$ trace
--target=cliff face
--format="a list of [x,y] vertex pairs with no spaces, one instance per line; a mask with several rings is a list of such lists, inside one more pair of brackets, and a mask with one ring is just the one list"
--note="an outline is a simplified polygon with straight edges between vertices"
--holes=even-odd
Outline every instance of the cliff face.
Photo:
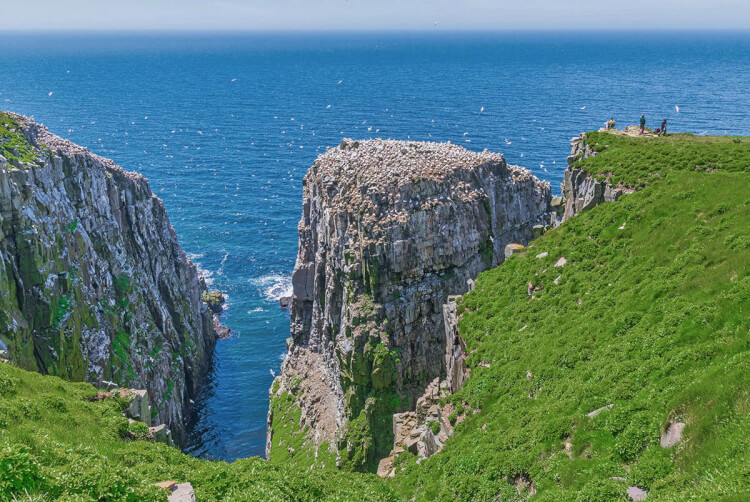
[[45,128],[17,115],[0,113],[0,292],[0,337],[8,346],[11,359],[21,367],[74,380],[112,381],[120,385],[148,389],[154,423],[167,423],[178,442],[184,442],[184,425],[188,402],[196,394],[216,339],[211,314],[200,298],[206,285],[179,245],[161,201],[151,192],[147,180],[48,132]]
[[597,179],[582,169],[574,166],[577,162],[596,155],[595,151],[586,143],[586,134],[582,133],[579,137],[571,139],[571,155],[567,158],[568,166],[564,174],[564,180],[561,184],[562,195],[565,200],[565,208],[562,222],[581,212],[592,208],[604,202],[613,202],[625,193],[631,193],[635,190],[624,187],[614,187],[608,182]]
[[[524,169],[507,165],[501,154],[469,152],[455,145],[373,140],[360,142],[349,141],[319,157],[305,178],[298,258],[294,269],[290,348],[274,395],[293,390],[301,412],[301,423],[315,443],[337,443],[342,454],[340,463],[356,469],[368,466],[392,447],[392,414],[412,408],[428,383],[445,372],[445,333],[442,308],[448,296],[466,293],[470,279],[503,261],[505,244],[531,240],[535,226],[549,224],[550,187]],[[273,394],[269,420],[269,450],[276,439]]]

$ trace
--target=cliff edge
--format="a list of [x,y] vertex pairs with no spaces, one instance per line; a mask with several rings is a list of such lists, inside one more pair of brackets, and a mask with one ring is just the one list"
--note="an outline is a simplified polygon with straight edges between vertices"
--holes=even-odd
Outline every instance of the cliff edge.
[[197,394],[201,376],[208,366],[216,338],[211,313],[200,297],[207,286],[179,245],[161,200],[154,195],[145,177],[122,170],[115,163],[48,132],[46,128],[22,116],[0,112],[0,311],[0,337],[8,347],[9,357],[18,366],[75,381],[110,382],[122,386],[148,389],[154,423],[167,423],[179,444],[185,440],[184,424],[189,400]]
[[[507,164],[501,154],[469,151],[452,144],[377,140],[359,141],[345,140],[338,148],[330,149],[318,158],[304,179],[303,214],[299,226],[299,251],[293,275],[294,290],[291,308],[291,337],[281,375],[272,388],[267,455],[273,460],[285,460],[296,455],[288,431],[276,426],[290,413],[300,413],[298,426],[317,453],[321,443],[338,455],[337,464],[348,469],[372,469],[393,445],[392,415],[412,408],[430,381],[444,373],[445,341],[443,305],[449,295],[465,294],[476,275],[503,262],[507,243],[526,242],[551,221],[549,184],[536,179],[528,170]],[[295,411],[286,406],[293,395]]]

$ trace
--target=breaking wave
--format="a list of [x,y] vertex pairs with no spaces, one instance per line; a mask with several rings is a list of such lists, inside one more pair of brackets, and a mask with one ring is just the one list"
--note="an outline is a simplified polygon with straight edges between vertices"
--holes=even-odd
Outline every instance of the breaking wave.
[[268,301],[274,302],[278,302],[280,298],[292,295],[292,281],[290,275],[274,274],[270,274],[253,280],[252,278],[251,282],[258,287]]

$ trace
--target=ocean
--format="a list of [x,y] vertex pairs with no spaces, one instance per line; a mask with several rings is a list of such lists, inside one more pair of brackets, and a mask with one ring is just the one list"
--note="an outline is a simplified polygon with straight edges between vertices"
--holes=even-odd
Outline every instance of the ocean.
[[278,297],[288,292],[296,254],[303,176],[318,154],[347,137],[450,141],[473,150],[488,149],[504,153],[510,163],[524,165],[559,189],[571,138],[614,117],[619,127],[636,123],[643,112],[652,128],[668,117],[671,131],[688,131],[698,134],[750,134],[750,32],[445,33],[438,30],[429,33],[253,34],[170,33],[72,34],[0,33],[0,109],[32,116],[56,133],[149,178],[153,191],[164,201],[183,248],[204,273],[210,285],[229,297],[223,322],[234,331],[231,338],[217,342],[213,368],[195,408],[188,452],[199,457],[229,460],[264,454],[268,389],[283,360],[290,316],[278,307]]

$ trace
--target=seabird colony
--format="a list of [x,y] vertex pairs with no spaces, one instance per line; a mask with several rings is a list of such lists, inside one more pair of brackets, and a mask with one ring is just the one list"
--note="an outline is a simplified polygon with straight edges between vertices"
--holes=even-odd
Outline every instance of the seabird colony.
[[[329,149],[318,157],[308,175],[308,182],[313,179],[322,185],[327,193],[329,207],[344,209],[356,208],[369,214],[367,207],[388,205],[392,209],[412,209],[429,201],[441,203],[450,200],[475,200],[479,196],[476,185],[465,173],[484,165],[490,166],[496,169],[505,167],[509,183],[524,181],[533,177],[529,169],[507,164],[502,154],[488,151],[475,152],[451,143],[440,143],[375,139],[359,141],[344,139],[339,147]],[[453,178],[443,187],[438,186],[449,177]],[[549,183],[536,180],[540,187]]]

